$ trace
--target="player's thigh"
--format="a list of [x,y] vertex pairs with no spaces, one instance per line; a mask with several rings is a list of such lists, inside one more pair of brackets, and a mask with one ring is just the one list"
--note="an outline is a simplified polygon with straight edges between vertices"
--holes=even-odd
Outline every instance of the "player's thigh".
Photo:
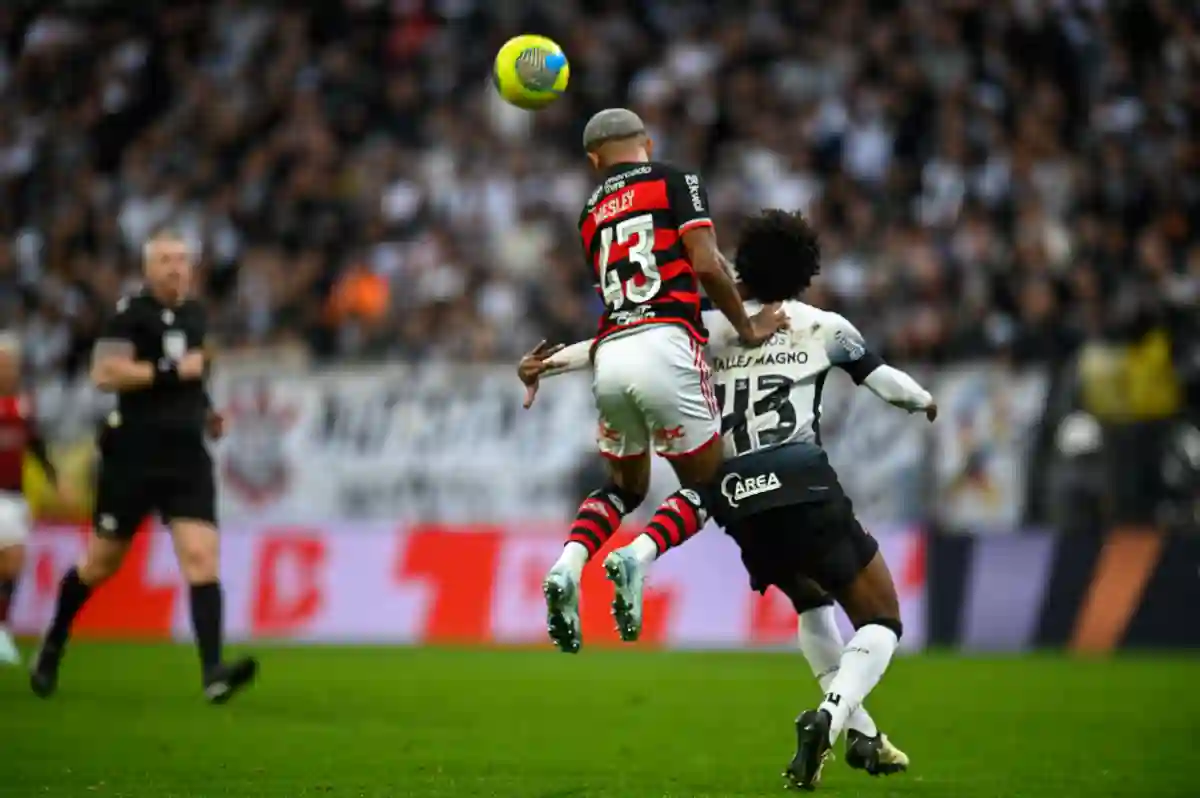
[[868,563],[850,583],[836,592],[838,602],[856,627],[879,620],[901,620],[898,595],[889,569],[881,553],[877,551]]
[[624,460],[641,460],[649,449],[649,431],[641,410],[634,400],[631,385],[641,371],[638,364],[639,352],[629,344],[638,336],[627,336],[602,343],[597,349],[594,362],[592,389],[599,420],[597,436],[598,449],[605,458],[617,464]]
[[743,550],[743,560],[754,581],[779,587],[798,608],[817,606],[823,592],[838,597],[867,568],[878,552],[878,544],[863,528],[855,516],[849,499],[840,497],[829,501],[798,503],[775,508],[730,525],[731,532]]
[[[687,462],[687,458],[696,459],[720,437],[720,419],[708,365],[704,359],[702,347],[682,328],[671,325],[660,325],[639,336],[644,338],[643,370],[633,387],[634,398],[644,417],[656,453],[668,459]],[[685,465],[680,477],[688,482],[711,479],[721,459],[717,451],[692,480],[693,469]]]
[[606,467],[611,480],[617,486],[633,495],[645,497],[649,491],[651,472],[651,465],[649,453],[638,455],[618,458],[606,457]]
[[219,540],[216,524],[216,491],[213,465],[206,450],[183,450],[173,460],[171,468],[160,475],[156,483],[158,487],[158,508],[163,521],[169,525],[175,549],[182,573],[191,582],[215,579],[219,553]]

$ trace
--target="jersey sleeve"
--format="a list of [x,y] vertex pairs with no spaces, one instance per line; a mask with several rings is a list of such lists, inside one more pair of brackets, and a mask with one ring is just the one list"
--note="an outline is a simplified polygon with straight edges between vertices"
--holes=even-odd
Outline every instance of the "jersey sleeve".
[[827,353],[831,364],[844,370],[860,386],[871,373],[881,366],[885,365],[883,358],[869,350],[860,332],[848,320],[837,314],[829,313],[827,319],[825,340]]
[[704,182],[698,173],[671,169],[667,174],[666,180],[669,202],[676,221],[678,231],[682,234],[689,230],[713,226],[710,210],[708,193]]
[[135,324],[133,304],[127,296],[118,301],[115,312],[104,322],[97,340],[103,341],[108,340],[133,341]]

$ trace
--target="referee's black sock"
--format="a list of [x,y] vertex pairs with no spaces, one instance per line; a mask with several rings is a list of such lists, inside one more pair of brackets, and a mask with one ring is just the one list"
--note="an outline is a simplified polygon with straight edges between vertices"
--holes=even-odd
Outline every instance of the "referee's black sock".
[[219,580],[207,583],[191,585],[190,592],[191,613],[195,636],[204,674],[206,675],[221,662],[222,650],[223,596]]
[[0,627],[4,627],[7,624],[10,608],[15,591],[16,585],[15,579],[0,579]]
[[91,595],[92,588],[79,577],[77,568],[73,567],[66,572],[61,581],[55,615],[45,637],[46,644],[55,648],[60,648],[65,644],[75,617]]

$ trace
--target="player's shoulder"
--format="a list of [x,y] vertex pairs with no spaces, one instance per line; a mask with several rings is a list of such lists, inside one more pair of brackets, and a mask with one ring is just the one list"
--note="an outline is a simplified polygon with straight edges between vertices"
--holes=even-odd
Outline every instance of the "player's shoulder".
[[856,326],[844,316],[832,311],[818,309],[811,306],[804,306],[811,309],[813,316],[813,329],[825,343],[832,362],[855,361],[862,357],[867,351],[865,340]]

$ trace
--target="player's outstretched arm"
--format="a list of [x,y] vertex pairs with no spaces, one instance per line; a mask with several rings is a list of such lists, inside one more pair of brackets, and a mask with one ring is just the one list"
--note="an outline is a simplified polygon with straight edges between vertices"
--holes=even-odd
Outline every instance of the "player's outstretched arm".
[[832,364],[846,371],[857,384],[863,385],[884,401],[911,412],[924,412],[931,422],[937,417],[937,407],[932,395],[907,373],[885,363],[882,357],[868,349],[859,331],[843,317],[837,314],[828,313],[829,324],[825,325],[827,350]]
[[924,412],[930,421],[935,420],[937,413],[937,407],[932,395],[907,373],[884,363],[875,369],[866,377],[863,384],[877,396],[890,404],[912,412]]

